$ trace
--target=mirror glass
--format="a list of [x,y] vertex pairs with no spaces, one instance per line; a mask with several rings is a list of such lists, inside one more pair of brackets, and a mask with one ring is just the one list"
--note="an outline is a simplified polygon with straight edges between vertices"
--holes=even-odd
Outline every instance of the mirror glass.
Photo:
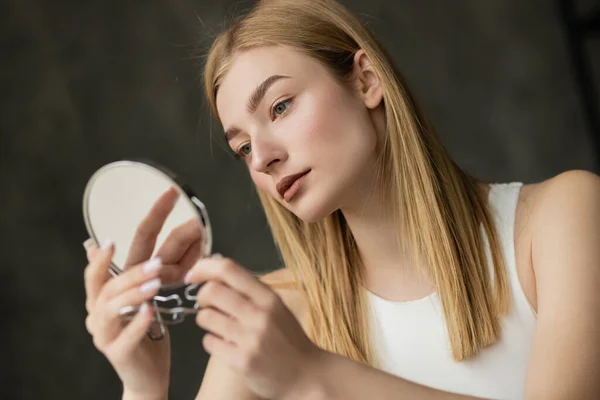
[[107,237],[115,242],[115,253],[112,261],[111,272],[117,274],[129,267],[146,261],[157,256],[161,257],[163,265],[161,272],[162,289],[181,287],[186,272],[202,257],[209,256],[211,252],[212,236],[207,214],[203,204],[173,173],[160,166],[148,162],[126,161],[120,161],[103,166],[91,177],[85,190],[83,208],[86,227],[90,236],[100,245]]

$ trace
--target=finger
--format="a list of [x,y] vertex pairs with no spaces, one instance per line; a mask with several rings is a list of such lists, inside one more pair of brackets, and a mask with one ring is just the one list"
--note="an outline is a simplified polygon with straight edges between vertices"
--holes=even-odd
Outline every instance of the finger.
[[217,281],[212,280],[203,285],[197,293],[196,302],[201,309],[205,307],[212,307],[244,323],[251,322],[256,316],[259,309],[254,305],[252,301],[226,285]]
[[101,249],[97,251],[95,258],[87,266],[84,271],[84,283],[87,297],[86,306],[89,313],[95,303],[100,292],[105,283],[109,280],[111,276],[109,270],[110,261],[114,253],[114,243],[107,239],[104,243]]
[[163,265],[160,258],[156,257],[144,263],[132,267],[108,282],[103,288],[99,297],[103,299],[111,299],[127,290],[138,286],[151,279],[158,277],[158,276]]
[[83,246],[87,253],[91,248],[93,248],[98,247],[96,242],[93,238],[89,238],[82,243]]
[[180,195],[174,187],[171,187],[162,194],[154,204],[149,212],[138,226],[135,234],[125,263],[125,267],[137,264],[150,258],[153,252],[156,243],[156,239],[162,228],[167,218],[173,209]]
[[129,306],[137,306],[156,295],[160,287],[160,281],[157,277],[141,284],[139,287],[132,288],[103,303],[97,302],[100,306],[96,307],[93,319],[95,333],[94,337],[99,346],[103,347],[112,342],[122,332],[124,319],[120,314],[120,310],[124,307]]
[[273,306],[277,298],[274,292],[264,284],[257,279],[250,271],[236,263],[231,259],[212,256],[208,258],[201,259],[188,273],[185,278],[185,283],[202,283],[211,280],[216,280],[220,281],[248,298],[257,306],[265,309]]
[[[202,240],[200,239],[191,244],[186,253],[182,257],[179,261],[179,266],[180,264],[182,270],[186,272],[194,266],[198,262],[201,257],[202,253]],[[183,280],[183,275],[181,279]]]
[[146,302],[143,303],[135,317],[130,322],[121,332],[117,338],[111,343],[109,348],[106,350],[107,356],[109,355],[122,359],[127,359],[132,352],[138,347],[140,343],[145,337],[146,333],[153,321],[153,312]]
[[243,338],[243,325],[240,324],[239,321],[226,315],[211,307],[204,307],[196,314],[196,323],[202,328],[218,336],[222,339],[233,343],[238,344],[241,338]]
[[160,278],[152,278],[135,287],[129,289],[110,300],[107,304],[107,308],[111,314],[118,314],[120,309],[126,306],[136,306],[150,299],[157,294],[160,288],[161,284]]
[[160,271],[159,276],[164,284],[167,285],[173,283],[179,283],[183,282],[183,277],[186,271],[178,264],[164,264]]
[[157,253],[157,256],[161,257],[165,265],[172,264],[169,268],[163,268],[161,275],[165,283],[182,282],[184,276],[187,272],[200,258],[202,247],[202,242],[200,222],[197,218],[193,218],[175,229],[171,232]]
[[97,256],[99,253],[99,249],[96,247],[91,247],[86,251],[86,255],[88,262],[92,262]]
[[202,342],[205,349],[212,356],[220,360],[238,372],[242,372],[242,362],[241,355],[237,346],[222,339],[217,336],[210,333],[204,335]]
[[85,322],[86,330],[87,330],[89,334],[93,334],[93,329],[91,316],[89,314],[87,317],[86,315]]
[[90,262],[96,257],[94,256],[98,253],[98,249],[96,241],[92,238],[89,238],[83,242],[83,246],[86,251],[86,255],[89,263]]
[[183,282],[184,276],[200,258],[201,248],[201,240],[197,240],[196,242],[192,243],[186,252],[181,258],[180,260],[173,264],[168,264],[164,263],[164,266],[161,270],[160,275],[164,283]]
[[188,250],[192,244],[197,243],[200,238],[201,240],[201,229],[200,222],[197,218],[193,218],[181,225],[171,231],[163,244],[156,254],[158,256],[166,263],[177,263]]
[[154,319],[147,331],[148,335],[149,333],[152,338],[158,338],[165,337],[168,333],[167,329],[166,331],[166,327],[163,323],[161,330],[161,323],[157,320],[155,315],[156,311],[152,309],[151,313],[154,315],[153,319]]

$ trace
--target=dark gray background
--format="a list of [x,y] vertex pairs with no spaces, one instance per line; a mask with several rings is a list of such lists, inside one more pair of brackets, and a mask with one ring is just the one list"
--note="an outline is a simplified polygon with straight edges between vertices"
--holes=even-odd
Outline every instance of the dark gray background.
[[[146,157],[173,169],[196,190],[207,206],[214,226],[215,249],[253,269],[274,269],[280,265],[266,224],[244,166],[229,156],[217,138],[222,132],[208,114],[199,79],[203,56],[193,56],[199,43],[203,54],[224,21],[249,2],[186,0],[138,1],[86,1],[0,0],[0,231],[1,235],[0,290],[0,399],[103,399],[120,397],[121,384],[105,359],[95,349],[85,327],[83,272],[86,262],[82,243],[87,237],[82,219],[81,200],[86,181],[98,167],[121,158]],[[555,1],[485,0],[371,1],[347,0],[341,2],[362,16],[389,50],[436,125],[442,139],[458,163],[474,175],[491,182],[520,181],[530,184],[574,168],[598,171],[591,133],[583,112],[563,24]],[[172,329],[173,349],[171,399],[193,399],[202,378],[207,357],[201,345],[202,332],[192,322]],[[598,91],[600,54],[597,40],[586,44],[592,62],[594,86]],[[580,1],[576,9],[586,13],[598,2]]]

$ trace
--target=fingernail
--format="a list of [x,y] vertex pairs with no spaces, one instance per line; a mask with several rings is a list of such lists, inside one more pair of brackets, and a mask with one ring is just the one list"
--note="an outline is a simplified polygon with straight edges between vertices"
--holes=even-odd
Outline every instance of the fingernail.
[[145,293],[148,292],[152,291],[158,288],[160,288],[161,284],[161,282],[160,278],[155,278],[151,280],[147,282],[146,282],[140,286],[140,291]]
[[148,308],[149,307],[147,302],[144,302],[139,308],[138,312],[141,314],[143,314],[147,312]]
[[104,252],[108,252],[113,245],[114,243],[110,238],[106,238],[103,243],[101,249]]
[[206,258],[200,258],[202,259],[198,260],[186,274],[183,279],[185,284],[191,283],[190,281],[194,272],[195,268],[196,268],[204,262],[205,262]]
[[161,268],[162,266],[162,261],[160,257],[155,257],[144,264],[143,269],[144,273],[151,273]]
[[211,258],[217,259],[221,259],[224,257],[219,253],[213,253],[215,254],[211,255]]
[[88,250],[92,247],[96,245],[95,242],[96,241],[92,238],[88,238],[87,240],[83,242],[83,247],[87,250]]
[[186,274],[184,277],[184,283],[188,284],[190,280],[192,275],[193,269],[190,269]]

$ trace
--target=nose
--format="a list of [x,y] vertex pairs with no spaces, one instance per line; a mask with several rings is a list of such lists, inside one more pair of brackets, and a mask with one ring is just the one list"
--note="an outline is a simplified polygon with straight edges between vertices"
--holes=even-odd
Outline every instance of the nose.
[[282,147],[273,141],[262,138],[255,138],[251,144],[251,168],[260,173],[268,173],[272,170],[273,166],[285,160],[286,154]]

